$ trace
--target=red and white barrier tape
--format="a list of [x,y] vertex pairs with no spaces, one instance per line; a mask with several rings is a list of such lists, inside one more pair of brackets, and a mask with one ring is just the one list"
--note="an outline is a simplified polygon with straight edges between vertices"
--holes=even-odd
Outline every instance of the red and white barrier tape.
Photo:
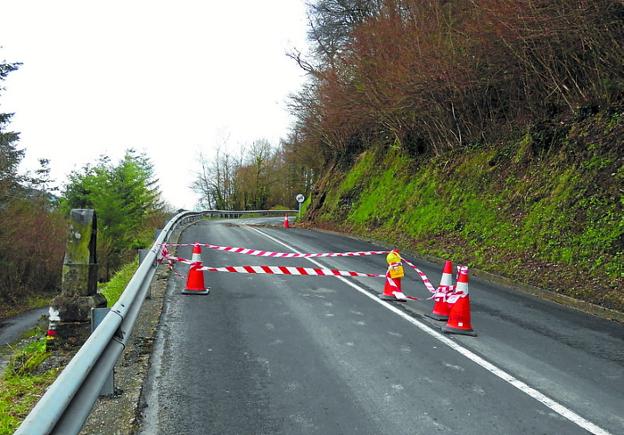
[[446,302],[449,304],[452,304],[456,303],[459,299],[467,296],[467,294],[462,292],[458,292],[460,293],[455,293],[447,294],[446,298]]
[[405,259],[403,259],[404,262],[417,272],[417,273],[423,282],[423,283],[427,289],[430,293],[435,294],[436,292],[436,288],[432,285],[430,281],[424,272],[423,272],[412,263]]
[[165,257],[168,261],[169,263],[176,262],[177,262],[190,265],[194,263],[193,261],[180,257],[178,257],[169,255]]
[[176,276],[181,277],[181,275],[174,267],[174,261],[177,261],[176,257],[170,256],[166,246],[166,244],[162,244],[162,249],[159,256],[158,255],[156,260],[158,264],[162,264],[166,259],[167,261],[167,266]]
[[[457,285],[453,285],[455,286],[450,286],[445,296],[445,302],[452,304],[456,303],[460,298],[466,297],[469,295],[462,290],[457,291]],[[468,268],[467,266],[457,266],[457,276],[456,281],[459,277],[459,274],[463,272],[467,272]]]
[[454,289],[454,286],[439,286],[436,290],[436,292],[428,299],[434,299],[437,301],[442,301],[446,302],[447,295],[451,293]]
[[323,268],[311,268],[283,266],[267,266],[269,265],[255,266],[247,265],[245,266],[235,266],[213,267],[205,266],[198,269],[199,271],[222,272],[256,274],[295,275],[300,276],[336,276],[359,277],[368,277],[385,278],[385,275],[379,274],[374,274]]
[[391,251],[361,251],[343,252],[321,253],[304,253],[282,252],[276,252],[268,251],[237,247],[223,246],[216,245],[205,243],[195,243],[191,244],[163,244],[163,247],[168,246],[193,246],[198,245],[210,249],[219,251],[230,252],[248,255],[265,257],[288,258],[306,258],[329,257],[365,256],[387,254]]
[[[257,256],[279,258],[303,258],[326,257],[365,256],[386,254],[392,251],[355,251],[331,253],[291,253],[267,251],[236,247],[222,246],[205,243],[194,243],[190,244],[162,244],[161,257],[168,260],[169,267],[173,269],[173,261],[191,265],[192,261],[185,258],[169,255],[167,246],[193,246],[198,245],[215,250]],[[253,273],[267,273],[289,275],[343,276],[385,277],[388,275],[369,274],[331,269],[322,269],[276,266],[227,266],[222,268],[212,267],[205,267],[199,270],[218,272]],[[408,260],[402,259],[406,264],[416,271],[426,288],[432,295],[429,299],[442,298],[446,299],[453,294],[456,286],[446,286],[435,288],[431,283],[426,274]],[[332,271],[332,273],[290,273],[286,270]],[[396,286],[392,280],[388,279],[392,286]],[[280,270],[280,272],[272,271],[268,270]],[[458,274],[461,267],[461,265],[458,269]]]

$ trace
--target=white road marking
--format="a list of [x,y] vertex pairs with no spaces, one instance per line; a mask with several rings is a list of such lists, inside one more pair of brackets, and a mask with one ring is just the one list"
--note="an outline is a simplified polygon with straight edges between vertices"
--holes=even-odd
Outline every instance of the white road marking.
[[[587,420],[568,408],[552,399],[520,380],[442,334],[387,302],[380,299],[355,283],[340,276],[335,276],[340,280],[365,296],[396,314],[431,336],[480,366],[554,411],[571,422],[593,434],[600,435],[612,435],[608,431]],[[294,252],[301,253],[296,249],[264,232],[252,227],[247,227]],[[320,267],[326,267],[311,258],[304,258]]]

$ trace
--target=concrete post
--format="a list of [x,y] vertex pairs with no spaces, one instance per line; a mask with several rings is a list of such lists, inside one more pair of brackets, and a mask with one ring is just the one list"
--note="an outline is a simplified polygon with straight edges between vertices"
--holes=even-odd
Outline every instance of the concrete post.
[[55,326],[56,333],[54,338],[48,337],[48,343],[57,340],[72,342],[75,337],[75,342],[80,342],[78,335],[83,335],[86,329],[88,336],[88,324],[92,307],[106,307],[106,299],[101,295],[97,293],[97,260],[96,255],[97,223],[95,211],[90,209],[72,209],[70,215],[70,224],[62,272],[62,287],[61,294],[52,300],[50,314],[54,313],[57,320]]

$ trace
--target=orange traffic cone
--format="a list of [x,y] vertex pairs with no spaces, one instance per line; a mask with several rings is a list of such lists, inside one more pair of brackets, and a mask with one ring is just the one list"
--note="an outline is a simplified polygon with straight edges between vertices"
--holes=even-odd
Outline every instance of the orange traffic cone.
[[202,266],[201,255],[201,247],[197,242],[193,248],[192,258],[191,259],[192,263],[190,267],[185,288],[182,292],[182,294],[190,294],[205,295],[210,293],[210,289],[205,287],[203,271],[199,270]]
[[407,298],[401,289],[401,278],[391,278],[388,273],[386,275],[385,283],[383,293],[379,294],[378,297],[383,300],[390,301],[395,301],[406,302]]
[[286,213],[283,224],[283,228],[288,229],[289,227],[289,223],[288,216]]
[[449,314],[448,322],[441,330],[445,333],[453,333],[473,336],[477,335],[472,328],[471,322],[470,305],[470,301],[468,287],[469,280],[467,267],[460,268],[455,292],[448,298],[449,304],[452,304]]
[[192,263],[202,263],[201,252],[201,246],[198,242],[194,243],[193,248],[191,260]]
[[450,307],[446,300],[446,297],[453,285],[453,266],[451,261],[446,261],[443,269],[441,281],[434,297],[435,302],[431,313],[425,315],[436,320],[448,320]]

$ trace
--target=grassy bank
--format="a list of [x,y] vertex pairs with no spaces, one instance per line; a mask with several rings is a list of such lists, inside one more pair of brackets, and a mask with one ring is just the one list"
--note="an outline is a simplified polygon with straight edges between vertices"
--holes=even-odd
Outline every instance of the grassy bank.
[[40,329],[35,329],[29,334],[30,338],[23,340],[14,351],[7,367],[0,378],[0,435],[13,433],[43,394],[45,390],[56,378],[60,369],[55,367],[46,368],[43,363],[47,360],[50,355],[46,350],[44,332]]
[[401,247],[463,263],[509,277],[520,282],[544,288],[620,311],[624,310],[624,295],[621,289],[624,279],[624,170],[621,139],[624,135],[624,114],[620,110],[549,125],[540,125],[518,134],[516,138],[505,143],[489,145],[480,144],[470,149],[415,161],[400,145],[372,148],[362,154],[348,171],[331,170],[321,182],[308,211],[308,217],[320,224],[382,239]]
[[134,261],[125,265],[106,283],[98,291],[106,298],[108,308],[112,307],[117,301],[138,268],[138,257],[136,257]]
[[[12,349],[9,363],[0,378],[0,435],[13,433],[44,393],[46,388],[53,383],[57,376],[78,348],[74,349],[70,352],[59,350],[52,352],[47,352],[45,342],[45,332],[38,328],[32,331]],[[107,304],[110,308],[118,299],[132,277],[138,266],[138,258],[125,266],[113,276],[114,277],[99,290],[107,298]]]

